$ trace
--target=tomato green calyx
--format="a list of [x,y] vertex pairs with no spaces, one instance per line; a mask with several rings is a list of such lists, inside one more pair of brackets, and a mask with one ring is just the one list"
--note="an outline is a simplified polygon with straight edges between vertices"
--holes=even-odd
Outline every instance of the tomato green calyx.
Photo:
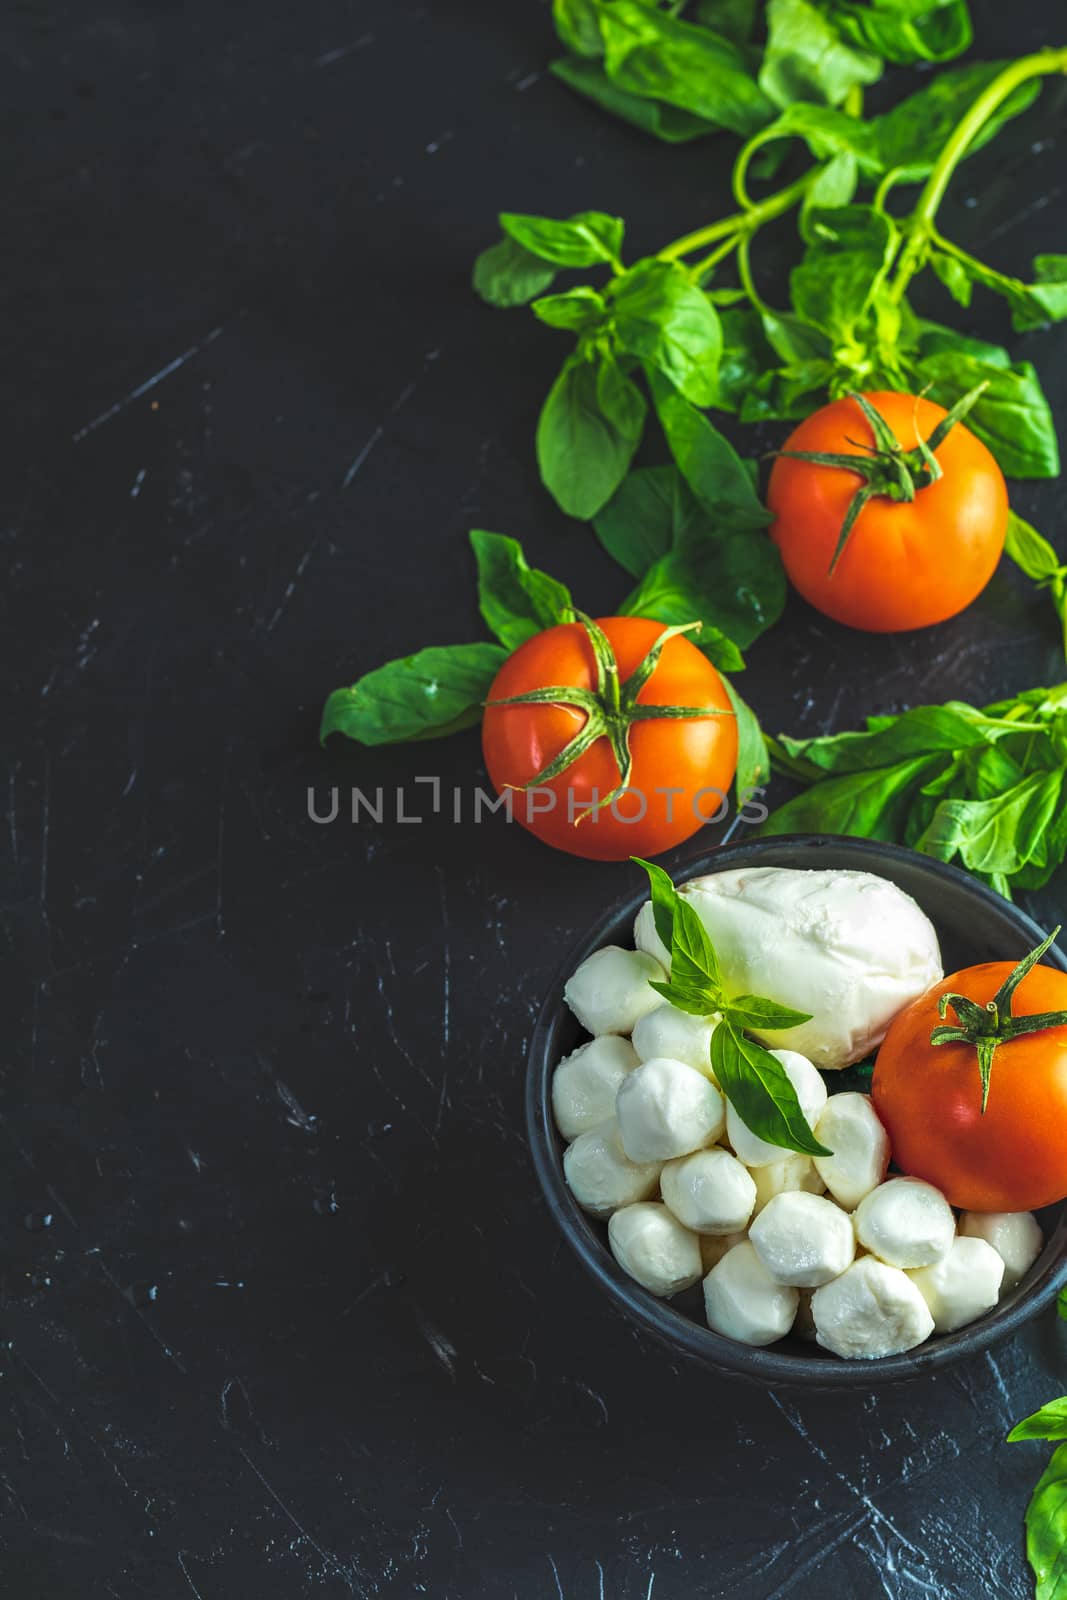
[[860,514],[870,499],[880,496],[899,503],[914,501],[918,493],[941,479],[943,472],[935,453],[955,425],[963,420],[988,386],[985,381],[965,394],[935,427],[924,441],[920,436],[915,447],[907,450],[900,444],[885,418],[864,395],[850,390],[848,396],[858,404],[871,428],[874,444],[850,440],[861,454],[782,450],[778,455],[856,474],[862,481],[849,504],[828,569],[828,575],[832,576],[848,542]]
[[587,689],[574,685],[546,685],[518,695],[484,702],[488,707],[545,704],[573,707],[585,713],[585,723],[554,759],[519,788],[527,790],[549,783],[567,770],[600,738],[608,738],[619,772],[619,783],[590,809],[599,809],[610,804],[629,786],[634,766],[629,737],[634,722],[656,719],[697,719],[735,715],[734,711],[709,706],[697,707],[638,703],[638,696],[658,666],[664,645],[672,638],[701,630],[700,620],[666,627],[624,683],[620,681],[615,653],[603,629],[588,615],[575,610],[575,618],[585,630],[592,649],[596,673],[596,689]]
[[988,1100],[992,1063],[997,1046],[1023,1035],[1067,1025],[1067,1012],[1049,1012],[1017,1017],[1012,1015],[1012,998],[1019,984],[1053,944],[1062,929],[1058,924],[1054,931],[1015,967],[990,1001],[983,1006],[963,995],[946,992],[938,1001],[938,1015],[944,1019],[950,1006],[956,1014],[957,1025],[936,1026],[931,1032],[930,1043],[935,1046],[950,1042],[961,1042],[973,1044],[977,1052],[982,1088],[982,1111],[984,1115]]

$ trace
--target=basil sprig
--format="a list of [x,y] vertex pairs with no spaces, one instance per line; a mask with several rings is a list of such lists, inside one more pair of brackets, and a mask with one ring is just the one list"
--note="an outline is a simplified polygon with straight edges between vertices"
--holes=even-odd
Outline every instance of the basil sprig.
[[724,989],[721,967],[710,936],[693,906],[678,892],[668,874],[660,867],[636,857],[632,858],[648,873],[655,929],[671,955],[671,973],[668,982],[651,981],[651,987],[679,1010],[702,1016],[718,1013],[721,1018],[711,1037],[710,1064],[718,1084],[748,1128],[772,1145],[810,1155],[832,1154],[815,1137],[801,1109],[795,1090],[780,1061],[748,1035],[748,1030],[772,1031],[787,1030],[810,1020],[810,1016],[762,996],[747,995],[729,996]]
[[[1067,1585],[1067,1443],[1060,1442],[1053,1453],[1032,1494],[1026,1513],[1027,1556],[1036,1580],[1035,1600],[1060,1600]],[[1067,1441],[1067,1399],[1067,1395],[1051,1402],[1016,1425],[1007,1436],[1008,1443],[1038,1440]]]

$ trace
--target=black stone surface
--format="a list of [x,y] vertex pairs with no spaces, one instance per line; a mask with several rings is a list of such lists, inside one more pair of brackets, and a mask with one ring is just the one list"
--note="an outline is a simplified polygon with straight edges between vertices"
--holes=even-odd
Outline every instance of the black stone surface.
[[[3,1371],[0,1572],[17,1600],[261,1600],[432,1596],[436,1600],[771,1600],[771,1596],[1026,1596],[1021,1514],[1044,1453],[999,1443],[1009,1423],[1064,1388],[1064,1350],[1051,1319],[986,1362],[866,1400],[766,1393],[672,1364],[607,1308],[553,1232],[537,1192],[521,1129],[523,1050],[545,980],[567,943],[632,883],[625,870],[563,860],[503,823],[312,824],[307,785],[392,787],[420,773],[468,787],[480,777],[478,737],[378,753],[315,743],[323,694],[381,659],[425,643],[480,637],[465,530],[479,524],[515,534],[593,610],[608,611],[625,590],[617,569],[539,490],[531,449],[535,412],[563,345],[526,315],[492,313],[468,293],[468,270],[499,209],[620,211],[636,248],[652,248],[726,205],[725,147],[660,148],[578,102],[544,72],[553,41],[546,7],[392,3],[46,4],[12,9],[3,26],[7,116],[3,533],[8,558],[6,1030],[0,1107]],[[770,726],[810,733],[928,698],[984,699],[1065,673],[1048,602],[1004,571],[968,615],[919,637],[859,638],[791,602],[785,622],[752,652],[745,690]],[[944,220],[1012,270],[1064,245],[1064,91],[1048,87],[1037,107],[959,175]],[[1056,42],[1053,6],[975,0],[981,56]],[[1018,339],[1067,416],[1063,330]],[[1017,507],[1058,537],[1065,494],[1054,484],[1018,486]],[[999,306],[973,309],[975,330],[1005,335]]]

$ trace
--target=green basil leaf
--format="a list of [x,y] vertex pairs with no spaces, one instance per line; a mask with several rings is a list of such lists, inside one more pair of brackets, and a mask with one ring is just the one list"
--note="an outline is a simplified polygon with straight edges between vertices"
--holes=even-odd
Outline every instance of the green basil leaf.
[[745,1125],[757,1136],[778,1147],[812,1155],[828,1155],[832,1153],[816,1139],[800,1107],[796,1092],[781,1063],[763,1047],[748,1039],[726,1019],[713,1032],[711,1042],[711,1065],[717,1082]]
[[479,610],[488,627],[510,652],[534,635],[561,622],[573,620],[573,604],[568,589],[545,573],[528,565],[520,542],[510,537],[476,529],[469,534],[478,569]]
[[679,392],[696,405],[710,405],[715,401],[717,390],[716,375],[723,337],[718,314],[706,295],[692,283],[686,270],[677,263],[652,260],[643,261],[612,282],[608,290],[613,306],[613,331],[621,349],[663,372]]
[[1009,512],[1008,529],[1004,548],[1006,553],[1030,579],[1041,582],[1063,574],[1065,570],[1053,546],[1029,524],[1013,512]]
[[757,0],[697,0],[694,10],[694,17],[697,22],[739,45],[745,45],[750,40],[755,28],[758,7]]
[[911,65],[919,61],[940,62],[954,58],[970,47],[973,35],[967,0],[940,0],[923,0],[922,7],[868,5],[851,0],[834,0],[830,14],[843,36],[892,64]]
[[786,312],[777,313],[765,310],[761,318],[764,333],[774,352],[786,363],[795,364],[816,361],[829,361],[832,351],[830,340],[823,331],[796,315]]
[[758,831],[762,836],[796,832],[839,833],[890,841],[901,838],[912,802],[924,783],[941,765],[942,757],[921,755],[891,766],[828,777],[776,809]]
[[809,771],[840,774],[873,770],[916,755],[953,752],[986,745],[1017,732],[1017,721],[989,716],[962,702],[949,702],[943,705],[919,706],[890,719],[887,724],[868,731],[852,731],[800,740],[781,735],[777,744],[791,761],[804,764]]
[[760,1031],[779,1031],[798,1026],[811,1019],[811,1015],[766,998],[752,995],[740,995],[729,999],[725,1013],[736,1028]]
[[1067,1590],[1067,1445],[1060,1445],[1053,1454],[1033,1493],[1026,1512],[1027,1556],[1036,1579],[1035,1600],[1063,1600]]
[[768,38],[758,83],[775,105],[785,107],[795,101],[807,101],[835,106],[841,104],[852,89],[878,81],[884,66],[876,55],[847,43],[829,19],[807,0],[770,0],[767,6]]
[[571,290],[535,300],[531,306],[532,311],[542,321],[555,328],[574,331],[579,331],[595,326],[606,314],[606,302],[598,292],[587,286],[579,286]]
[[755,528],[765,526],[773,519],[757,496],[750,474],[732,446],[703,413],[697,410],[658,372],[651,370],[647,374],[655,408],[673,457],[690,488],[712,515],[733,526]]
[[1003,347],[960,333],[955,330],[933,322],[921,321],[919,325],[919,340],[917,354],[920,360],[935,356],[954,355],[967,356],[986,365],[1004,369],[1011,368],[1011,355]]
[[958,855],[965,867],[976,872],[1012,874],[1032,859],[1043,865],[1042,840],[1057,807],[1064,778],[1063,770],[1035,773],[994,799],[976,800],[945,798],[939,801],[931,819],[915,845],[920,852],[948,862]]
[[658,937],[667,950],[671,950],[673,942],[674,910],[678,895],[672,880],[664,869],[639,857],[631,857],[632,862],[644,869],[648,876],[654,923]]
[[1034,262],[1035,282],[1023,286],[1025,293],[1025,303],[1014,312],[1013,323],[1018,330],[1023,331],[1067,318],[1067,255],[1039,255]]
[[723,682],[735,711],[738,733],[738,759],[735,780],[735,796],[740,808],[756,792],[764,789],[770,777],[771,765],[767,744],[758,720],[753,710],[738,693],[729,678],[724,678]]
[[948,409],[974,386],[986,380],[990,385],[969,413],[966,425],[992,449],[1002,470],[1010,477],[1033,478],[1057,477],[1059,470],[1059,453],[1053,419],[1037,375],[1031,363],[1017,363],[1008,368],[992,367],[960,350],[947,350],[937,355],[922,355],[917,369],[922,385],[929,385],[930,397]]
[[671,952],[671,983],[692,994],[703,991],[706,1001],[704,1015],[717,1010],[721,996],[721,969],[710,937],[695,909],[685,898],[676,892],[673,913]]
[[603,49],[595,0],[553,0],[553,18],[557,32],[562,42],[579,57],[596,58],[602,55]]
[[639,388],[621,371],[611,355],[602,355],[595,363],[573,355],[564,366],[541,410],[536,437],[537,458],[543,482],[566,513],[587,521],[610,499],[625,475],[642,434],[647,407]]
[[1035,1440],[1067,1440],[1067,1395],[1049,1403],[1014,1426],[1007,1436],[1007,1442],[1015,1442]]
[[556,275],[555,269],[512,239],[506,238],[484,251],[476,258],[472,275],[472,286],[484,301],[497,307],[508,308],[526,304],[550,286]]
[[623,220],[601,212],[589,211],[561,220],[526,214],[501,213],[499,219],[502,231],[533,254],[560,267],[587,267],[603,263],[618,264],[625,229]]
[[611,499],[593,519],[594,530],[603,548],[634,578],[642,578],[652,565],[670,550],[679,530],[691,515],[695,502],[676,469],[669,465],[631,471]]
[[972,295],[972,279],[960,260],[950,254],[934,250],[929,257],[929,263],[936,275],[958,304],[966,308],[970,306]]
[[[974,64],[937,73],[926,86],[868,124],[868,132],[881,172],[899,169],[914,182],[927,175],[962,115],[1008,63],[1001,61]],[[1035,79],[1020,86],[997,108],[967,149],[968,157],[986,145],[1006,123],[1029,107],[1040,92],[1040,80]]]
[[480,722],[483,703],[508,652],[501,646],[489,643],[437,647],[429,647],[407,657],[395,659],[365,675],[352,686],[334,690],[327,699],[321,720],[320,741],[337,732],[368,746],[441,737]]
[[728,307],[720,313],[723,336],[723,346],[718,366],[716,407],[737,413],[754,383],[777,364],[775,353],[765,335],[760,315],[749,305]]
[[743,397],[740,410],[740,420],[745,423],[773,420],[795,420],[809,415],[834,379],[836,368],[830,360],[812,360],[789,365],[765,374],[757,380]]
[[738,135],[748,137],[773,117],[773,107],[750,73],[744,53],[735,45],[704,27],[685,22],[634,0],[598,0],[598,19],[604,44],[606,73],[618,87],[639,96],[666,103],[695,114]]
[[853,199],[858,185],[859,169],[856,156],[850,152],[841,152],[830,159],[819,172],[805,195],[801,210],[801,231],[805,238],[809,238],[809,217],[811,212],[840,208],[849,204]]
[[679,108],[633,94],[620,88],[609,79],[600,61],[589,60],[576,56],[551,62],[550,70],[558,79],[608,112],[669,144],[679,144],[720,131],[718,124]]
[[721,672],[744,670],[744,658],[736,642],[719,626],[705,618],[705,610],[715,612],[714,585],[709,586],[697,563],[687,561],[672,552],[655,563],[636,588],[617,608],[618,614],[645,617],[672,626],[694,621],[703,623],[700,632],[692,635],[692,641]]
[[849,342],[866,316],[878,284],[892,259],[896,242],[895,228],[889,218],[867,206],[851,206],[809,214],[807,230],[813,237],[801,262],[791,271],[790,280],[794,309],[801,320],[825,330],[835,342]]

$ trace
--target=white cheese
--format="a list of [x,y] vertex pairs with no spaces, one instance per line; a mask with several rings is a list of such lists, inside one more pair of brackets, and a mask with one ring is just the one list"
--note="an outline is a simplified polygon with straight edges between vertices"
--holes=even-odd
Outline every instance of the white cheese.
[[745,1241],[732,1248],[704,1278],[705,1315],[710,1328],[726,1337],[752,1346],[765,1346],[783,1337],[789,1332],[797,1312],[798,1294],[796,1289],[774,1283],[750,1241]]
[[824,1069],[840,1068],[864,1058],[884,1037],[890,1021],[899,1010],[942,976],[941,959],[934,927],[915,902],[888,880],[863,872],[765,867],[734,869],[691,880],[684,888],[715,944],[728,994],[750,993],[765,996],[812,1015],[810,1021],[788,1030],[760,1034],[762,1042],[798,1051]]
[[650,980],[664,982],[667,975],[659,962],[643,952],[626,950],[618,946],[609,945],[595,952],[582,963],[564,987],[564,999],[582,1026],[592,1035],[629,1034],[641,1016],[659,1006],[663,997],[650,987]]
[[710,1043],[718,1020],[717,1016],[701,1017],[684,1012],[665,1002],[640,1018],[633,1031],[633,1047],[642,1061],[658,1057],[665,1057],[681,1061],[715,1081],[710,1062]]
[[629,1041],[617,1035],[604,1035],[586,1043],[561,1061],[555,1070],[552,1081],[552,1102],[555,1121],[561,1135],[569,1141],[614,1116],[616,1095],[623,1079],[639,1064],[637,1055]]
[[616,1260],[625,1272],[655,1296],[668,1297],[692,1286],[701,1277],[702,1265],[699,1241],[664,1205],[656,1202],[644,1202],[628,1206],[614,1213],[608,1225],[609,1243]]
[[929,1265],[943,1258],[950,1250],[956,1230],[954,1214],[943,1194],[931,1184],[913,1178],[893,1178],[873,1190],[861,1201],[854,1214],[857,1238],[872,1254],[887,1264],[900,1268],[914,1268]]
[[823,1197],[799,1191],[789,1191],[775,1196],[751,1225],[750,1239],[764,1266],[776,1282],[799,1288],[817,1288],[843,1273],[854,1259],[855,1241],[851,1218],[833,1202]]
[[934,1330],[933,1318],[919,1290],[905,1272],[867,1255],[856,1260],[844,1273],[814,1292],[811,1307],[818,1344],[845,1359],[870,1359],[902,1353],[925,1341]]
[[[827,1091],[822,1079],[810,1061],[790,1049],[775,1049],[770,1052],[782,1065],[796,1092],[801,1111],[812,1129],[827,1101]],[[783,1160],[783,1149],[764,1140],[750,1130],[731,1103],[727,1109],[727,1137],[739,1159],[748,1167],[766,1166]]]
[[776,1194],[794,1191],[803,1191],[814,1194],[822,1194],[826,1187],[815,1167],[811,1158],[803,1154],[781,1152],[784,1158],[767,1165],[752,1168],[751,1173],[756,1189],[756,1202],[753,1215],[758,1215]]
[[1041,1251],[1044,1242],[1040,1227],[1031,1212],[1004,1213],[963,1212],[960,1219],[959,1230],[963,1236],[983,1239],[995,1249],[1004,1263],[1003,1292],[1016,1286],[1031,1268]]
[[671,956],[656,930],[652,903],[649,899],[642,906],[637,914],[634,925],[634,941],[638,950],[648,953],[670,974]]
[[910,1271],[908,1275],[918,1288],[931,1312],[936,1333],[949,1333],[975,1320],[996,1305],[1004,1273],[1004,1263],[994,1248],[983,1239],[975,1237],[956,1237],[948,1253],[937,1263]]
[[725,1129],[725,1104],[717,1088],[698,1072],[683,1063],[666,1058],[655,1058],[643,1063],[624,1079],[617,1094],[616,1110],[623,1147],[630,1160],[640,1162],[669,1160],[714,1143]]
[[745,1228],[752,1213],[756,1194],[755,1182],[746,1169],[729,1151],[716,1147],[699,1151],[668,1162],[661,1173],[661,1191],[664,1202],[685,1226],[701,1234],[725,1236],[739,1232]]
[[814,1158],[814,1165],[826,1187],[841,1206],[852,1211],[861,1200],[884,1180],[890,1157],[890,1144],[888,1135],[876,1112],[869,1096],[855,1092],[844,1092],[830,1097],[816,1124],[815,1133],[820,1143],[833,1152],[831,1156]]
[[634,1163],[627,1158],[621,1144],[617,1121],[613,1118],[582,1134],[564,1151],[563,1162],[565,1178],[578,1203],[595,1216],[607,1218],[617,1209],[649,1198],[657,1189],[661,1167],[660,1162]]

